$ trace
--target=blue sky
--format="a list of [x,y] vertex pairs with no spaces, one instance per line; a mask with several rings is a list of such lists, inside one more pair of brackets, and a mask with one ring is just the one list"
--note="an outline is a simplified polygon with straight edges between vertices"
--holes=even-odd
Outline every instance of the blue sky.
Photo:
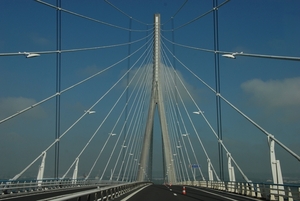
[[[221,94],[252,119],[298,154],[300,154],[300,125],[300,62],[244,57],[229,59],[220,56]],[[298,24],[300,20],[300,2],[295,0],[283,1],[249,1],[231,0],[219,9],[219,49],[223,51],[270,55],[300,57],[300,28]],[[55,93],[56,54],[43,54],[38,58],[27,59],[23,56],[0,56],[0,120],[8,116],[48,97]],[[0,53],[35,52],[56,50],[56,10],[36,1],[2,0],[0,4],[0,22],[1,26]],[[0,178],[10,177],[19,172],[50,144],[54,137],[55,113],[55,98],[38,107],[0,125],[0,150],[5,156],[0,165]],[[268,179],[271,177],[269,163],[268,147],[266,136],[239,115],[222,101],[223,140],[249,177],[258,177],[258,171]],[[62,49],[82,48],[124,43],[129,41],[129,32],[62,12]],[[67,93],[61,99],[61,131],[65,130],[113,84],[127,70],[127,60],[116,67]],[[61,88],[64,89],[123,58],[128,55],[128,46],[122,47],[62,54]],[[162,35],[172,41],[172,27],[171,18],[185,1],[181,0],[141,0],[111,0],[110,2],[129,15],[145,24],[132,20],[132,29],[145,30],[152,28],[154,13],[161,13]],[[122,27],[129,28],[130,19],[104,1],[72,1],[62,0],[62,8],[98,20]],[[114,100],[116,96],[111,95],[108,101],[97,107],[98,121],[88,115],[83,121],[62,144],[61,152],[65,158],[62,162],[62,173],[77,153],[82,141],[86,141],[100,120],[110,107],[110,100]],[[202,48],[213,49],[213,16],[211,12],[204,17],[175,31],[174,38],[176,43]],[[214,62],[212,53],[203,52],[175,46],[176,57],[211,86],[215,87]],[[189,73],[177,62],[176,67],[188,85],[205,114],[215,128],[216,122],[215,95]],[[178,27],[212,9],[212,1],[189,0],[174,18],[174,28]],[[282,164],[282,169],[287,177],[300,178],[299,162],[276,145],[276,153]],[[200,117],[193,116],[193,121],[199,119],[198,129],[206,143],[216,167],[217,160],[216,139]],[[132,41],[146,37],[149,31],[131,32]],[[145,41],[131,45],[132,52],[141,46]],[[159,134],[155,134],[156,147],[161,147]],[[28,171],[27,175],[35,175],[37,168],[33,167]],[[91,149],[92,156],[81,160],[89,164],[94,153]],[[132,56],[130,61],[132,65],[139,56]],[[82,167],[80,174],[85,174],[89,168]],[[107,133],[111,130],[107,126],[100,133]],[[199,159],[206,161],[203,155],[199,149]],[[47,174],[51,175],[52,164],[48,166]],[[57,1],[45,0],[45,2],[55,5]],[[196,136],[190,131],[192,140],[197,141]],[[189,102],[189,110],[195,110],[194,106]],[[54,163],[49,155],[48,164]],[[159,155],[161,149],[157,148],[155,154]],[[162,159],[157,157],[157,167]],[[171,50],[171,44],[164,41]],[[107,139],[99,137],[99,141]],[[156,171],[162,171],[158,167]],[[119,86],[119,91],[123,88]]]

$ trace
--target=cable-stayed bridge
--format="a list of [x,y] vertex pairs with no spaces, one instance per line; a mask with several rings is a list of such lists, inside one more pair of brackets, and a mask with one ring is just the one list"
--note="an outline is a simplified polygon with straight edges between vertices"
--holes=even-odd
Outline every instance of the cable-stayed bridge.
[[[2,12],[7,21],[1,49],[1,118],[0,123],[2,160],[1,169],[0,199],[26,199],[30,196],[43,196],[34,199],[68,199],[88,197],[92,199],[125,198],[129,191],[147,187],[150,182],[165,184],[164,190],[174,196],[182,192],[178,185],[191,185],[272,200],[299,199],[299,138],[297,125],[299,104],[299,52],[289,54],[290,50],[277,53],[275,48],[265,54],[250,53],[236,41],[243,40],[226,28],[231,18],[229,14],[237,3],[228,1],[205,3],[199,7],[199,3],[183,1],[175,6],[169,2],[170,11],[158,14],[149,8],[151,15],[148,23],[125,12],[128,6],[108,1],[99,2],[92,6],[76,2],[72,3],[61,1],[33,1],[27,4],[21,2],[17,5],[5,2],[10,11]],[[13,14],[18,15],[18,23],[14,24]],[[193,187],[187,192],[199,191]],[[150,187],[159,193],[161,189]],[[165,9],[169,3],[164,2]],[[254,37],[252,32],[248,37]],[[217,192],[207,192],[211,195]]]

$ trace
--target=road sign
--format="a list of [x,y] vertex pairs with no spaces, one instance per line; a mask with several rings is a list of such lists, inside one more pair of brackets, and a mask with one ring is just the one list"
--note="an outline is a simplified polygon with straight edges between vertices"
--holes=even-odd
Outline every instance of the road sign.
[[199,168],[201,166],[198,164],[191,164],[191,168]]

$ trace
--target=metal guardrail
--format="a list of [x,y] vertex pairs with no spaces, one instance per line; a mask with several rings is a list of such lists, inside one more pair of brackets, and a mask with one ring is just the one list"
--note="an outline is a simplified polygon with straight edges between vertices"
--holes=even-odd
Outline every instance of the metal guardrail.
[[291,201],[300,201],[300,185],[282,185],[262,183],[232,182],[227,182],[207,181],[188,181],[184,182],[180,182],[181,185],[190,185],[203,187],[215,189],[243,195],[251,197],[261,198],[266,200]]
[[75,180],[77,181],[67,179],[65,180],[45,180],[39,181],[41,180],[21,181],[0,181],[0,198],[2,194],[3,195],[10,194],[24,193],[40,191],[48,191],[57,189],[61,189],[77,187],[88,186],[99,186],[120,184],[122,182],[107,181],[103,181],[99,182],[99,180]]
[[152,184],[153,183],[145,182],[134,182],[132,183],[122,184],[110,186],[106,186],[106,187],[89,190],[79,192],[75,193],[66,194],[62,196],[58,196],[45,199],[45,200],[50,201],[63,201],[72,199],[77,198],[75,199],[80,200],[84,198],[87,200],[95,200],[99,201],[108,200],[112,200],[124,194],[134,190],[141,187]]

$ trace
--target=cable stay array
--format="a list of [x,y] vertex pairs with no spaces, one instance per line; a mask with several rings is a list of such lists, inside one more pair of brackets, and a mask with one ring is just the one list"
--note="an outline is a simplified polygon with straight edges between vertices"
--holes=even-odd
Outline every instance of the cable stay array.
[[[164,67],[167,69],[166,71],[168,75],[167,77],[172,79],[170,81],[168,78],[169,83],[170,86],[175,85],[175,92],[178,96],[182,105],[183,105],[185,112],[186,113],[196,135],[201,146],[203,151],[205,154],[207,158],[207,161],[210,161],[210,157],[209,157],[207,152],[197,131],[191,118],[183,100],[182,96],[179,91],[177,85],[176,87],[175,81],[170,71],[171,71],[168,67]],[[188,92],[187,88],[184,85],[183,81],[182,81],[173,67],[171,67],[173,72],[175,73],[176,77],[187,92]],[[183,122],[185,134],[183,133],[179,125],[180,132],[179,132],[183,141],[184,134],[188,136],[188,131],[187,131],[184,123]],[[166,52],[163,50],[165,61],[168,65],[172,66],[170,62],[170,61],[166,55]],[[215,169],[212,164],[208,164],[212,166],[211,167],[218,181],[220,179],[216,173]],[[181,122],[182,120],[182,116],[180,110],[178,109],[179,116],[181,117]],[[209,178],[209,180],[212,180],[212,178]],[[175,107],[178,107],[178,104],[176,104],[177,106]],[[202,179],[204,178],[202,174]],[[201,173],[200,167],[199,170]],[[197,111],[201,111],[200,109]],[[190,160],[189,163],[190,164],[191,164]],[[181,147],[181,145],[178,146]]]
[[[105,173],[109,163],[111,160],[113,154],[120,139],[121,135],[121,134],[125,133],[123,131],[128,120],[130,114],[131,114],[134,104],[135,103],[133,103],[129,111],[128,115],[125,120],[123,124],[122,128],[114,146],[110,156],[109,157],[109,158],[104,169],[100,178],[101,181],[104,175],[104,173]],[[122,145],[121,146],[120,153],[122,150],[122,148],[128,147],[125,145],[126,139],[128,135],[125,135],[125,138]],[[137,96],[136,96],[134,100],[135,101]],[[125,108],[124,108],[122,112],[123,112]]]
[[[205,116],[203,112],[200,112],[205,121],[208,125],[213,133],[216,137],[218,141],[219,141],[226,152],[228,154],[231,156],[230,153],[227,149],[223,142],[220,140],[216,132]],[[186,87],[182,80],[179,76],[177,72],[173,69],[174,73],[176,74],[176,78],[180,81],[181,85],[182,85],[193,102],[198,111],[202,111],[195,101]],[[244,179],[248,182],[250,181],[240,168],[233,158],[231,157],[231,158],[236,166],[239,170],[241,174],[242,174]],[[201,143],[201,145],[203,145],[197,131],[196,130],[194,124],[192,124],[198,138]],[[192,120],[184,104],[184,108],[187,115],[190,121],[192,122]],[[179,97],[182,102],[183,105],[184,103],[182,100],[182,98],[177,88],[178,87],[176,87]],[[206,150],[205,150],[204,146],[202,147],[205,153],[207,154]],[[164,44],[165,43],[162,43],[165,48],[168,49]],[[208,161],[211,159],[207,156]],[[174,56],[173,54],[172,56]]]
[[[120,121],[121,117],[125,110],[126,105],[125,105],[120,113],[120,114],[114,126],[109,134],[108,138],[107,139],[101,149],[101,150],[98,155],[91,169],[85,179],[88,179],[95,166],[98,161],[100,156],[105,148],[107,143],[111,136],[115,135],[117,134],[113,134],[114,130],[117,125],[118,122]],[[130,101],[133,95],[133,92],[136,90],[137,86],[138,86],[138,91],[136,94],[136,96],[133,102],[135,102],[136,98],[137,98],[137,94],[141,93],[141,91],[144,91],[145,93],[145,90],[141,90],[142,87],[144,89],[143,85],[147,84],[146,83],[142,83],[141,80],[144,77],[140,76],[144,74],[145,73],[141,73],[141,74],[138,79],[138,80],[135,85],[128,99],[128,101]],[[139,67],[137,72],[136,70],[136,72],[134,76],[129,83],[129,85],[130,85],[133,80],[133,79],[137,74],[140,69]],[[123,92],[120,97],[123,96],[125,91],[127,90],[129,86],[127,86]],[[144,68],[143,71],[145,71],[145,70],[149,71],[149,68]],[[132,146],[131,149],[130,153],[132,153]],[[147,64],[149,62],[149,58],[148,60]],[[117,100],[119,101],[120,98]],[[150,72],[146,73],[147,74]],[[135,150],[134,152],[136,152]],[[139,84],[139,87],[138,85]],[[126,150],[127,152],[127,149]]]
[[[188,135],[184,122],[182,118],[180,118],[180,120],[183,124],[185,132],[183,132],[179,123],[179,119],[178,118],[176,119],[176,110],[178,111],[179,117],[182,117],[177,103],[174,103],[175,98],[174,91],[173,89],[172,91],[172,87],[174,83],[170,83],[170,79],[168,78],[172,77],[167,70],[168,67],[163,66],[165,67],[162,69],[166,71],[163,74],[166,81],[165,88],[167,95],[168,104],[169,108],[168,113],[171,114],[171,118],[172,120],[170,125],[172,125],[173,131],[176,130],[173,128],[176,128],[176,124],[178,125],[179,131],[178,136],[172,136],[175,138],[172,142],[178,142],[178,143],[183,142],[183,146],[188,162],[188,164],[192,164],[191,160],[188,153],[185,143],[184,136],[188,136]],[[199,164],[199,163],[196,156],[194,151],[193,152],[194,160]],[[201,170],[200,165],[198,169],[200,173],[203,180],[204,180],[203,174]],[[173,147],[182,148],[181,144],[176,145],[176,143],[174,143]],[[194,150],[192,145],[193,144],[189,144],[191,149]],[[194,179],[195,181],[195,175],[193,175]],[[174,133],[176,133],[175,132],[171,132]],[[163,59],[164,61],[164,56]]]
[[[162,40],[162,45],[164,54],[164,55],[168,54],[163,49],[166,49],[170,55],[178,61],[181,65],[201,82],[209,89],[235,110],[245,118],[251,123],[265,134],[267,135],[267,137],[272,139],[279,145],[294,157],[299,160],[299,156],[294,152],[287,147],[264,129],[260,126],[254,121],[242,112],[235,106],[225,98],[219,93],[216,93],[215,89],[209,85],[199,77],[189,68],[173,54],[171,50],[170,50]],[[172,44],[187,48],[208,52],[222,54],[226,54],[221,56],[231,55],[236,56],[234,55],[239,55],[256,57],[265,58],[278,59],[289,60],[297,60],[300,58],[294,57],[277,56],[271,55],[264,55],[240,53],[236,53],[221,51],[217,51],[208,49],[192,47],[175,43],[162,36],[162,39]],[[223,142],[218,136],[216,132],[208,121],[204,114],[193,98],[191,96],[180,77],[177,73],[173,67],[174,74],[176,74],[177,78],[183,86],[196,107],[199,114],[201,114],[204,119],[209,126],[215,136],[227,154],[228,159],[233,161],[233,162],[240,172],[245,180],[248,182],[251,182],[248,178],[243,172],[234,159],[226,147]],[[167,63],[172,66],[170,61]],[[180,93],[177,91],[177,92],[181,98]],[[170,73],[168,77],[172,77]],[[186,116],[189,116],[188,112]],[[178,90],[176,86],[175,89]]]
[[[63,176],[62,179],[64,179],[69,172],[72,167],[73,167],[77,160],[82,154],[93,139],[97,133],[98,133],[102,126],[110,115],[113,110],[114,110],[116,106],[119,102],[127,90],[129,86],[127,86],[125,88],[110,110],[96,130],[84,147],[75,159],[74,161],[67,171]],[[134,65],[132,65],[130,69],[123,74],[120,78],[113,86],[111,89],[112,89],[129,73],[135,66],[135,65],[143,56],[147,51],[149,56],[149,46],[139,58],[135,63]],[[129,85],[130,85],[139,71],[139,68],[135,73],[131,80],[130,79]],[[118,137],[117,141],[115,145],[117,145],[119,138],[120,140],[121,134],[124,132],[121,132],[118,136]],[[114,128],[109,135],[108,139],[107,140],[111,137],[114,132]],[[109,162],[111,158],[110,158],[107,164],[107,166]],[[97,158],[96,163],[99,158],[99,157],[98,157]],[[123,148],[126,145],[122,145]],[[103,176],[101,176],[100,180],[101,180]],[[121,117],[122,113],[122,111],[120,114]],[[112,153],[113,155],[114,151],[114,149]],[[100,156],[101,151],[99,155],[97,155]],[[103,174],[105,171],[104,169]],[[88,177],[90,174],[89,172]],[[118,122],[119,121],[115,122],[118,123]],[[88,179],[88,178],[89,177],[85,178]],[[110,89],[109,92],[111,91]],[[126,136],[127,138],[127,135]]]
[[[260,130],[269,137],[273,139],[274,141],[288,152],[298,160],[300,161],[300,156],[295,153],[287,147],[281,142],[277,139],[271,134],[269,133],[264,129],[260,126],[253,120],[245,114],[219,93],[216,93],[215,89],[212,89],[214,88],[210,86],[193,72],[193,71],[181,62],[176,56],[172,54],[171,50],[163,43],[162,43],[164,46],[173,57],[189,72],[201,82],[217,96],[218,96],[225,102],[229,105],[240,114],[244,117],[252,124]],[[198,110],[201,111],[200,108],[197,107]],[[204,116],[203,114],[202,116]],[[196,103],[195,104],[196,106]]]
[[[58,95],[60,95],[65,92],[85,82],[102,73],[116,66],[120,63],[124,61],[141,50],[143,48],[148,45],[148,49],[150,47],[148,43],[152,44],[152,40],[149,40],[141,46],[136,50],[129,55],[120,60],[112,65],[102,70],[83,80],[61,91],[61,92],[51,96],[29,107],[24,109],[13,115],[3,120],[1,120],[1,123],[10,119],[33,108],[53,98]],[[15,180],[17,179],[27,170],[39,159],[44,155],[43,153],[48,151],[51,148],[59,141],[81,120],[108,94],[126,75],[129,71],[127,71],[115,84],[92,105],[89,109],[85,111],[83,115],[81,115],[67,130],[62,133],[58,139],[57,139],[51,144],[36,158],[23,170],[18,174],[10,180]],[[76,158],[74,162],[72,166],[76,163]],[[97,133],[95,132],[94,136]],[[145,52],[141,55],[145,54]],[[131,69],[133,68],[132,66]]]
[[[169,103],[170,107],[171,113],[174,124],[176,124],[176,121],[179,129],[179,134],[182,133],[182,134],[178,136],[178,142],[180,142],[180,139],[183,143],[183,146],[185,150],[186,155],[188,159],[189,164],[192,164],[191,160],[189,159],[189,155],[187,150],[187,146],[185,143],[184,137],[186,137],[188,140],[189,146],[192,151],[196,164],[200,164],[197,158],[195,153],[194,148],[190,140],[188,131],[184,120],[180,110],[178,104],[174,103],[174,100],[176,100],[173,89],[172,91],[171,89],[171,85],[172,87],[170,80],[168,79],[167,87],[169,88],[168,93],[168,97],[170,104]],[[205,181],[205,179],[204,177],[200,166],[199,165],[197,169],[198,169],[200,174],[203,181]],[[176,111],[173,110],[177,110],[179,115],[181,124],[179,123],[179,119],[176,119]],[[167,75],[166,78],[169,78],[170,76],[170,74],[165,74]],[[195,175],[194,173],[193,175],[193,179],[196,180]],[[182,124],[183,126],[183,131],[180,125]],[[181,145],[180,144],[177,146],[181,148]],[[178,92],[176,89],[176,93]],[[182,100],[181,96],[180,99]],[[174,127],[176,125],[173,125],[173,126]],[[193,168],[189,169],[192,170],[192,169]]]

